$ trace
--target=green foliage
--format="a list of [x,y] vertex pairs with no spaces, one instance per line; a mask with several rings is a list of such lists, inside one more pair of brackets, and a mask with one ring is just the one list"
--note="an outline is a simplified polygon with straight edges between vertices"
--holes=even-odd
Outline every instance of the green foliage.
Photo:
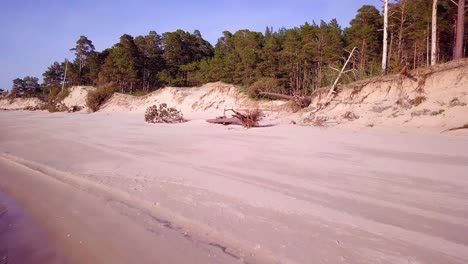
[[41,92],[41,87],[38,82],[38,78],[34,77],[27,76],[22,79],[18,78],[14,79],[13,82],[12,88],[10,94],[10,98],[23,97],[31,97],[38,96]]
[[75,52],[75,59],[72,65],[70,65],[70,78],[72,82],[79,85],[92,83],[92,77],[95,77],[95,73],[91,73],[91,69],[90,66],[96,66],[91,64],[93,64],[93,60],[96,57],[94,52],[95,48],[91,41],[85,36],[79,36],[81,37],[77,40],[75,48],[70,49]]
[[138,81],[142,74],[141,70],[142,70],[141,60],[139,51],[133,39],[130,35],[125,34],[120,37],[120,42],[115,45],[110,51],[99,74],[100,83],[108,83],[112,82],[117,84],[122,91],[131,92],[135,88]]
[[86,104],[89,109],[93,112],[96,112],[100,107],[103,104],[112,96],[117,89],[116,89],[114,84],[110,83],[99,87],[93,91],[90,91],[87,96]]
[[60,86],[63,80],[64,76],[64,72],[65,68],[59,63],[58,62],[54,62],[51,66],[49,66],[47,70],[43,73],[43,78],[44,80],[43,85],[47,87]]
[[354,62],[354,67],[358,69],[362,77],[374,75],[381,72],[373,70],[375,67],[380,65],[381,61],[382,34],[381,30],[383,27],[383,19],[379,11],[373,6],[369,5],[365,5],[358,10],[358,14],[356,16],[350,23],[351,26],[344,31],[344,35],[346,42],[347,49],[350,50],[354,47],[359,48],[359,56],[358,60]]

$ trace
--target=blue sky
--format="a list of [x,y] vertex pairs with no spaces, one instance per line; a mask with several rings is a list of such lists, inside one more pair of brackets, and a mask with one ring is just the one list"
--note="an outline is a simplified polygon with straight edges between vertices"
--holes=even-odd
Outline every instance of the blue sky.
[[160,33],[181,29],[192,32],[196,29],[200,30],[204,38],[214,44],[224,30],[235,31],[241,29],[248,29],[263,32],[267,25],[276,29],[283,26],[287,28],[298,26],[306,22],[336,19],[345,28],[362,5],[369,4],[380,7],[380,0],[293,0],[289,1],[263,0],[243,0],[233,1],[219,0],[191,1],[169,0],[164,1],[152,0],[135,0],[131,1],[117,0],[62,0],[0,0],[0,33],[2,37],[0,44],[0,88],[9,89],[14,78],[28,76],[42,77],[42,73],[55,61],[61,61],[65,58],[73,59],[73,54],[68,50],[73,47],[81,34],[93,41],[97,51],[110,47],[117,42],[120,36],[125,33],[135,36],[146,34],[152,29]]

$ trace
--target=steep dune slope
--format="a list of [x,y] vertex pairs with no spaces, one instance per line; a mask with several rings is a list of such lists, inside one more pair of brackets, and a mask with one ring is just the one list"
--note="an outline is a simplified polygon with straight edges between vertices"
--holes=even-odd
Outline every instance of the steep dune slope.
[[337,124],[365,126],[398,126],[416,128],[435,128],[440,129],[463,125],[468,122],[468,61],[462,61],[420,70],[405,76],[395,75],[375,78],[354,83],[340,89],[334,99],[329,106],[316,112],[314,111],[327,95],[323,93],[315,98],[310,108],[299,114],[300,119],[312,120],[318,118],[327,119],[329,124]]
[[86,99],[89,92],[95,89],[94,87],[88,86],[73,86],[75,87],[71,87],[69,91],[69,95],[63,100],[63,104],[68,107],[78,106],[81,107],[86,108]]

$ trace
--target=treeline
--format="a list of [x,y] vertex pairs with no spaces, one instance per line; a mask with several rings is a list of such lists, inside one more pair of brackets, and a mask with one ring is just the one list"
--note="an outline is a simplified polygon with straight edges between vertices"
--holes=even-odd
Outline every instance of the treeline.
[[[375,6],[364,5],[359,10],[348,28],[342,29],[336,20],[307,23],[291,29],[281,28],[277,30],[266,28],[265,33],[243,30],[233,33],[225,31],[214,47],[202,37],[199,31],[191,33],[180,30],[161,34],[151,31],[148,35],[133,37],[125,33],[113,47],[98,52],[87,37],[81,36],[72,50],[75,54],[75,61],[54,62],[43,75],[45,81],[41,86],[42,92],[62,86],[111,84],[123,93],[134,93],[151,91],[164,86],[193,86],[214,81],[221,81],[248,87],[257,82],[266,82],[274,91],[289,94],[297,93],[308,94],[320,87],[330,85],[336,77],[337,69],[341,68],[350,51],[356,46],[357,50],[349,65],[350,69],[342,81],[347,82],[382,74],[383,15]],[[390,2],[389,11],[388,67],[386,73],[398,72],[405,68],[413,69],[430,64],[432,0],[401,0]],[[446,62],[453,58],[457,18],[457,6],[450,0],[439,0],[437,6],[438,15],[437,56],[439,62]],[[468,35],[464,34],[464,57],[468,55]],[[464,23],[468,24],[466,14]],[[25,84],[31,80],[22,80]]]

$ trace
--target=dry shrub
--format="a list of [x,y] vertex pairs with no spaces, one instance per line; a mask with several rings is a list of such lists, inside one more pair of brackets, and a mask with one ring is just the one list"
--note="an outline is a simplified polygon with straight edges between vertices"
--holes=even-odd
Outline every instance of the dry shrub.
[[346,112],[345,115],[344,113],[342,117],[345,119],[350,120],[348,121],[353,121],[360,118],[358,117],[360,116],[358,116],[352,112],[350,111]]
[[418,106],[427,100],[428,99],[424,96],[417,96],[417,97],[409,101],[411,105],[418,107],[416,106]]
[[65,98],[69,96],[70,92],[71,91],[67,88],[63,88],[65,89],[61,89],[60,92],[56,95],[55,100],[56,102],[60,102],[64,100]]
[[78,112],[80,111],[85,107],[81,106],[74,105],[72,106],[69,108],[68,107],[68,112]]
[[87,96],[86,104],[91,111],[94,112],[98,111],[101,106],[113,95],[116,90],[115,86],[112,84],[106,84],[106,85],[98,87],[98,88],[94,90],[89,92]]
[[186,122],[186,121],[183,117],[182,113],[173,107],[169,108],[168,109],[167,104],[164,103],[159,105],[160,106],[155,105],[148,107],[145,113],[145,121],[149,123],[179,123]]
[[444,109],[440,109],[437,111],[433,111],[431,112],[431,116],[436,116],[441,114],[445,112],[445,110]]
[[256,127],[259,125],[259,122],[263,117],[264,116],[262,111],[258,109],[253,109],[255,110],[249,110],[244,114],[242,118],[240,118],[242,125],[247,128]]
[[27,106],[23,108],[23,110],[32,111],[36,111],[42,109],[38,106]]
[[47,101],[41,108],[42,110],[46,110],[52,113],[55,112],[63,112],[68,111],[68,109],[62,102],[69,94],[70,92],[68,88],[62,89],[60,87],[56,86],[55,87],[51,87],[49,93],[47,97]]
[[328,119],[328,117],[324,116],[319,116],[315,117],[312,121],[312,125],[314,126],[321,127],[326,127]]
[[43,110],[46,110],[50,112],[50,113],[59,112],[64,112],[68,111],[68,109],[63,103],[47,102],[49,103],[45,104]]
[[458,98],[454,98],[449,102],[449,106],[451,107],[460,106],[466,106],[466,103],[461,102]]
[[310,116],[303,119],[302,124],[306,125],[310,125],[318,127],[325,127],[327,126],[327,122],[329,119],[328,117],[324,116],[316,116],[315,114],[311,113]]
[[396,101],[396,104],[402,108],[405,109],[410,109],[412,106],[411,100],[407,100],[409,99],[405,97],[406,98],[401,98]]
[[427,115],[431,114],[431,111],[428,109],[423,109],[423,110],[412,112],[411,115],[413,117],[425,115]]
[[263,78],[259,80],[258,80],[247,89],[247,93],[250,98],[254,98],[256,99],[260,98],[260,93],[263,92],[277,93],[281,93],[284,91],[283,90],[277,79],[271,78]]
[[391,106],[373,106],[371,110],[372,111],[377,113],[381,113],[393,107]]

